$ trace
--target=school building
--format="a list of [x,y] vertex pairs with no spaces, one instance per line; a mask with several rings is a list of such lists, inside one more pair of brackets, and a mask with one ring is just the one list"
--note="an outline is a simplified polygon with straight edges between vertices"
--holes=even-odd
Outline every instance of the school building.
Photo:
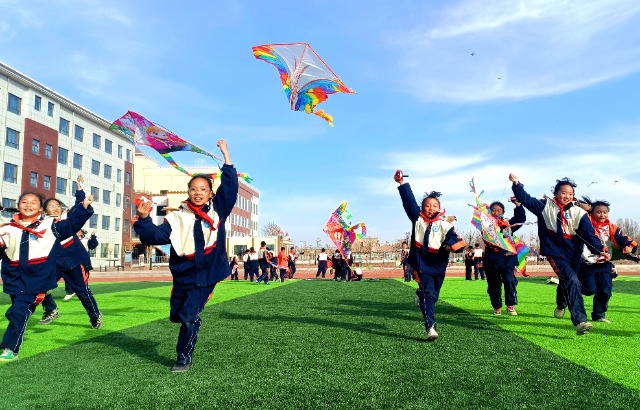
[[[108,129],[112,121],[103,118],[6,64],[0,62],[0,128],[3,134],[0,140],[0,154],[2,158],[0,196],[3,208],[16,208],[20,193],[27,191],[43,194],[47,198],[55,197],[69,207],[75,203],[76,179],[81,174],[84,179],[83,187],[87,195],[94,194],[94,214],[84,227],[89,233],[96,231],[100,246],[91,252],[94,266],[121,263],[124,251],[132,249],[131,232],[133,185],[133,143],[123,136]],[[11,217],[14,212],[4,211],[4,217]]]

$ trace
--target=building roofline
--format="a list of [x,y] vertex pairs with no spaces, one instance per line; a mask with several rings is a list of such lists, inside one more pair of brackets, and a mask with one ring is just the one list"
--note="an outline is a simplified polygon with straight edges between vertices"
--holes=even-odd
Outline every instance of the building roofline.
[[35,90],[55,100],[65,107],[74,111],[77,111],[90,118],[99,124],[107,128],[111,126],[111,121],[109,121],[86,108],[65,97],[53,90],[47,87],[28,76],[0,61],[0,73],[8,76],[9,78],[14,79],[26,86]]

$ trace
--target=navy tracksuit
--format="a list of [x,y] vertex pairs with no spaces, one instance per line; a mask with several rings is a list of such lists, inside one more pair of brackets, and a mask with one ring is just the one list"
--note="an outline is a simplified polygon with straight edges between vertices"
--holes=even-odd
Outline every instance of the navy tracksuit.
[[[504,285],[505,302],[507,306],[513,306],[517,305],[517,285],[518,281],[515,275],[515,269],[518,263],[517,254],[508,254],[507,250],[488,244],[485,240],[485,249],[483,261],[483,267],[485,272],[487,283],[487,292],[490,298],[491,304],[494,309],[498,309],[502,307],[502,285]],[[526,213],[523,206],[517,206],[514,211],[514,216],[508,220],[508,225],[521,224],[526,221]],[[522,225],[516,225],[507,229],[512,233],[519,229]],[[509,235],[505,228],[501,228],[502,233]]]
[[538,234],[540,241],[540,253],[546,257],[560,281],[556,298],[557,308],[562,309],[568,305],[571,315],[571,319],[574,326],[587,321],[582,294],[582,286],[578,278],[577,273],[580,266],[583,248],[585,243],[592,251],[599,253],[604,250],[604,246],[596,235],[593,227],[586,212],[572,203],[566,205],[560,210],[551,197],[540,200],[533,198],[524,190],[523,184],[519,183],[511,187],[518,201],[538,218]]
[[[175,248],[186,245],[171,242],[172,226],[169,220],[158,226],[154,225],[150,218],[140,218],[134,223],[133,227],[143,244],[148,245],[172,244],[169,264],[173,279],[173,287],[170,300],[170,321],[181,325],[176,346],[176,365],[191,365],[201,320],[200,315],[211,295],[217,282],[226,278],[231,272],[225,247],[226,239],[224,221],[231,212],[237,200],[238,188],[237,172],[233,166],[225,164],[222,168],[221,182],[212,201],[202,207],[202,212],[209,213],[211,205],[219,218],[219,223],[215,231],[202,219],[184,205],[177,215],[166,215],[173,220],[189,220],[194,217],[193,226],[183,227],[184,231],[174,233],[178,235],[190,231],[194,238],[182,238],[196,250],[193,254],[178,255]],[[209,239],[205,239],[203,232],[206,228],[210,234]],[[207,241],[212,241],[215,234],[215,243],[207,248]]]

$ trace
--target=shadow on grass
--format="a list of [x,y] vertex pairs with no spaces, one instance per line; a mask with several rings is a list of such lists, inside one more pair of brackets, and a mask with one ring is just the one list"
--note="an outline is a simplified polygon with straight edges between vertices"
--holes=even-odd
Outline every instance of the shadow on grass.
[[108,346],[113,348],[118,349],[147,361],[169,367],[174,363],[175,359],[158,354],[158,348],[160,342],[147,338],[137,338],[122,332],[114,332],[91,340],[91,342]]

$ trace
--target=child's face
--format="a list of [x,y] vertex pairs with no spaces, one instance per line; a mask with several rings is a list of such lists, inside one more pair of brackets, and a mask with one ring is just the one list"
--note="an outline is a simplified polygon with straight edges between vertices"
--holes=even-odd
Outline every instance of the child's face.
[[194,206],[200,207],[207,203],[212,197],[213,193],[209,187],[207,180],[203,178],[195,178],[191,183],[189,189],[189,200]]
[[500,218],[504,213],[503,208],[498,205],[494,205],[491,209],[491,215],[496,218]]
[[402,249],[407,249],[407,244],[406,243],[402,243]]
[[42,205],[39,198],[35,195],[31,194],[28,194],[23,196],[18,205],[18,209],[22,218],[27,220],[36,219],[41,215],[42,211]]
[[562,205],[566,205],[570,203],[574,200],[574,188],[570,185],[562,185],[559,189],[557,193],[555,194],[555,198],[558,203]]
[[51,200],[47,205],[47,206],[44,211],[47,216],[55,217],[59,217],[62,213],[62,209],[60,203],[55,200]]
[[608,215],[609,211],[608,207],[601,205],[599,205],[595,207],[593,211],[593,215],[597,221],[602,222],[606,221],[608,219]]
[[440,211],[440,205],[437,199],[433,198],[428,198],[424,201],[422,210],[424,214],[428,217],[432,217]]

